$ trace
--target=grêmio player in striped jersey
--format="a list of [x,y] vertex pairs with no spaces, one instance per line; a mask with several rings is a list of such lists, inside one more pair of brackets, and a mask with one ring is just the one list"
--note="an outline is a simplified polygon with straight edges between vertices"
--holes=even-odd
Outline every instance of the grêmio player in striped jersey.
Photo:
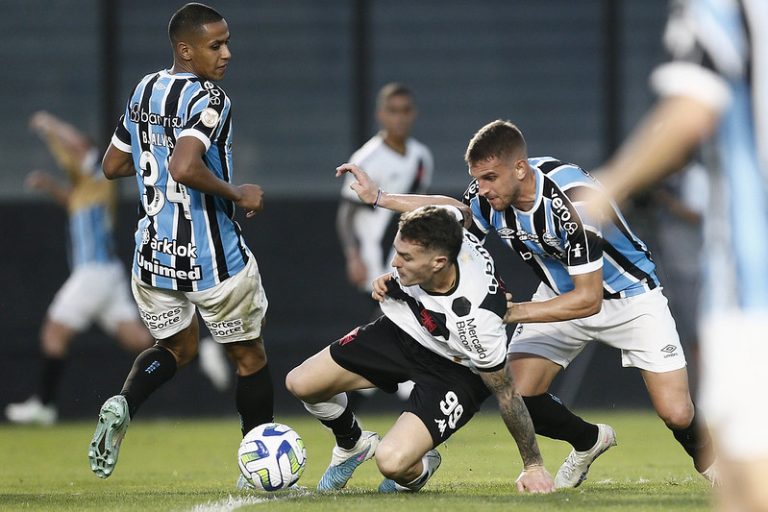
[[104,174],[110,179],[136,176],[141,206],[135,241],[132,288],[141,316],[157,343],[137,357],[120,393],[104,402],[89,450],[90,467],[100,478],[107,478],[114,470],[121,441],[140,404],[197,355],[199,338],[197,310],[216,341],[223,345],[237,369],[236,404],[243,434],[256,426],[273,420],[273,391],[261,331],[267,304],[255,258],[246,246],[234,217],[235,205],[245,209],[249,218],[262,208],[262,191],[258,185],[247,184],[238,186],[232,185],[232,122],[230,98],[213,82],[222,79],[231,58],[228,24],[216,10],[202,4],[190,3],[178,10],[169,21],[168,32],[174,55],[173,67],[144,76],[132,92],[103,161]]
[[693,460],[696,469],[711,481],[714,477],[713,456],[708,436],[698,428],[702,418],[696,416],[689,390],[685,358],[675,325],[655,271],[655,265],[644,243],[635,235],[615,204],[601,220],[587,214],[587,201],[601,186],[580,167],[551,158],[529,158],[523,133],[512,122],[497,120],[481,128],[469,142],[465,157],[473,181],[465,194],[464,203],[470,206],[474,220],[473,232],[482,239],[492,229],[534,269],[541,283],[530,302],[510,302],[505,321],[518,324],[507,350],[513,372],[539,434],[567,441],[574,447],[555,477],[557,488],[576,487],[586,479],[591,462],[617,442],[611,426],[590,424],[573,414],[547,390],[555,376],[579,354],[588,342],[598,341],[621,350],[622,366],[639,368],[655,410]]

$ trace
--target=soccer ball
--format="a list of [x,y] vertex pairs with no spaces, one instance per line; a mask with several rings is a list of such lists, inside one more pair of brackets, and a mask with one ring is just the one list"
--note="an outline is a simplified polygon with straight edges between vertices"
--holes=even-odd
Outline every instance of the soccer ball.
[[238,450],[238,465],[243,476],[258,490],[273,491],[284,489],[296,483],[302,475],[306,465],[306,450],[303,440],[291,427],[278,423],[268,423],[257,426],[245,435]]

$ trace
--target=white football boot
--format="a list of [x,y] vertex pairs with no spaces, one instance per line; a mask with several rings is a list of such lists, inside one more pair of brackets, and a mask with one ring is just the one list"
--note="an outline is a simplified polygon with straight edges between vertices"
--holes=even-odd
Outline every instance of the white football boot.
[[51,426],[57,421],[57,410],[55,406],[50,404],[43,404],[35,395],[23,402],[8,404],[5,409],[5,415],[10,422],[21,424],[36,424],[46,426]]
[[598,430],[598,437],[594,446],[588,450],[584,451],[580,451],[572,450],[559,469],[555,478],[555,488],[557,489],[578,487],[586,479],[590,466],[596,459],[599,456],[613,446],[617,445],[615,432],[613,428],[604,424],[597,424]]

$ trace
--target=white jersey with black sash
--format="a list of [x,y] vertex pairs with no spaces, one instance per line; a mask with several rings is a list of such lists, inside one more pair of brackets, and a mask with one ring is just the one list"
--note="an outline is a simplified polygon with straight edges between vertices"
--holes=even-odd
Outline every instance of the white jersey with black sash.
[[439,355],[476,371],[495,371],[503,368],[506,358],[507,336],[503,319],[506,309],[505,291],[502,284],[496,275],[494,262],[477,238],[465,230],[462,247],[458,256],[458,276],[454,287],[446,293],[439,294],[427,292],[417,285],[411,286],[400,285],[396,272],[381,308],[385,315],[417,342],[426,348]]

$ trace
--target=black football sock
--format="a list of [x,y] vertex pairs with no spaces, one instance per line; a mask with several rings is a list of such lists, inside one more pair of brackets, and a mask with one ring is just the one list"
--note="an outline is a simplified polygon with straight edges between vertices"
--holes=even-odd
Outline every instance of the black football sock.
[[156,345],[145,350],[137,356],[120,394],[125,396],[129,409],[130,417],[133,418],[140,405],[155,391],[174,376],[177,369],[177,363],[173,354],[165,348]]
[[700,472],[707,470],[715,460],[712,452],[711,441],[709,434],[699,423],[699,419],[694,411],[694,416],[689,426],[683,429],[671,429],[675,438],[680,444],[689,456],[693,459],[695,468]]
[[47,355],[43,355],[43,359],[42,372],[39,391],[39,398],[42,403],[46,405],[50,404],[55,401],[61,379],[65,365],[67,359],[52,357]]
[[598,426],[585,421],[571,412],[557,397],[548,393],[534,396],[522,397],[529,411],[536,433],[540,435],[554,439],[563,440],[571,444],[576,451],[586,451],[594,446],[598,438]]
[[348,406],[339,417],[331,420],[320,420],[322,424],[331,429],[336,439],[336,444],[343,449],[352,449],[361,437],[362,431],[351,409]]
[[265,365],[262,369],[250,375],[237,377],[236,386],[236,407],[240,417],[243,436],[256,426],[274,421],[274,396],[273,385],[268,365]]

